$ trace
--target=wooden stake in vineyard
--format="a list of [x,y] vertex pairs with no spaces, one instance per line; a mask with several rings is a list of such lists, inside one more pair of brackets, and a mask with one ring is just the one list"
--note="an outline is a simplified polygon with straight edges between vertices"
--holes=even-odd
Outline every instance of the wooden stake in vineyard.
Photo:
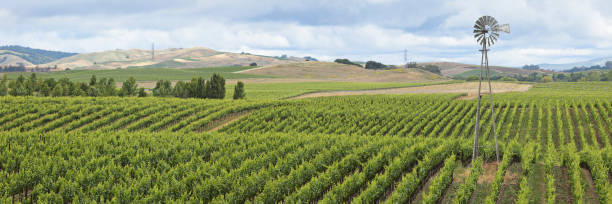
[[472,161],[475,161],[478,156],[478,150],[479,146],[478,142],[480,135],[480,125],[481,101],[482,97],[481,93],[483,77],[483,71],[486,70],[486,76],[488,81],[491,112],[491,117],[495,140],[496,158],[497,162],[499,162],[499,156],[496,125],[495,116],[495,108],[493,102],[493,98],[490,75],[490,71],[488,63],[488,51],[487,47],[493,45],[499,36],[499,32],[510,33],[510,28],[508,24],[499,25],[495,18],[488,16],[481,16],[476,22],[474,26],[474,36],[479,44],[482,45],[482,49],[478,51],[482,53],[481,60],[478,94],[478,103],[476,115],[475,134],[474,140],[473,155]]

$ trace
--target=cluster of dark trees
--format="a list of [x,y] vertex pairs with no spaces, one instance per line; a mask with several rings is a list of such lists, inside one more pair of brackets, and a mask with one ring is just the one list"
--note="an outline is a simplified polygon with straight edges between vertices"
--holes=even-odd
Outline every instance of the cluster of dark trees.
[[19,65],[12,65],[0,66],[0,72],[50,72],[52,68],[53,69],[56,69],[56,67],[40,67],[28,68],[24,66],[26,65],[21,64]]
[[[411,62],[406,64],[404,67],[407,68],[415,68],[420,69],[431,72],[437,74],[441,74],[441,71],[439,67],[435,65],[430,65],[420,66],[415,62]],[[386,65],[379,62],[371,61],[367,61],[365,65],[366,70],[367,69],[392,69],[397,68],[396,66],[392,65]],[[345,59],[337,59],[333,62],[344,64],[357,66],[362,67],[361,65],[350,61],[351,60]]]
[[302,58],[306,61],[319,61],[317,59],[310,56],[306,56]]
[[[152,90],[153,96],[164,97],[196,98],[224,99],[225,95],[225,79],[220,75],[215,73],[208,81],[204,80],[202,77],[193,78],[190,82],[179,81],[172,87],[171,81],[165,80],[161,80],[157,81],[155,88]],[[244,85],[241,81],[236,85],[233,99],[241,99],[245,97],[244,89]]]
[[379,62],[371,61],[367,61],[365,65],[365,69],[387,69],[388,67],[388,66],[383,64]]
[[131,77],[124,83],[121,89],[116,89],[114,79],[110,78],[103,78],[99,80],[96,79],[95,75],[91,78],[89,83],[77,82],[72,82],[67,78],[63,78],[59,80],[52,78],[43,79],[38,77],[34,72],[28,78],[21,75],[15,80],[7,81],[6,74],[0,84],[0,95],[25,96],[94,96],[146,96],[145,88],[138,89],[135,79]]
[[[13,96],[52,96],[56,97],[63,96],[88,96],[92,97],[103,96],[119,96],[124,97],[131,96],[146,97],[147,93],[144,88],[139,88],[134,77],[131,77],[122,83],[122,87],[117,89],[116,84],[113,78],[104,78],[98,79],[94,74],[90,79],[89,83],[79,82],[73,82],[66,78],[58,80],[51,78],[43,79],[32,73],[28,78],[21,75],[15,80],[8,80],[5,74],[0,82],[0,96],[12,95]],[[152,91],[154,96],[166,97],[199,98],[224,99],[225,95],[225,80],[221,75],[214,73],[210,80],[206,81],[201,77],[195,78],[189,82],[179,81],[173,88],[170,81],[166,80],[161,80],[157,82],[155,87]],[[245,98],[244,83],[239,81],[235,89],[233,99],[241,99]]]
[[581,81],[612,81],[612,70],[608,70],[610,71],[595,71],[577,72],[566,74],[561,73],[553,75],[553,80],[556,81],[576,82]]
[[333,62],[338,63],[344,64],[357,66],[362,67],[360,64],[356,63],[353,62],[348,59],[337,59]]
[[568,72],[579,72],[595,70],[612,70],[612,61],[607,61],[603,66],[599,65],[596,65],[588,67],[584,66],[580,67],[573,67],[572,69],[565,71]]
[[528,70],[538,70],[540,69],[539,65],[535,65],[531,64],[533,65],[525,65],[521,68],[523,69]]
[[[499,76],[495,76],[491,77],[492,80],[511,81],[539,82],[574,82],[597,81],[612,81],[612,70],[608,71],[591,71],[587,72],[565,73],[544,74],[540,73],[532,73],[526,76],[522,75]],[[478,80],[478,76],[471,76],[465,79],[468,81],[474,81]]]

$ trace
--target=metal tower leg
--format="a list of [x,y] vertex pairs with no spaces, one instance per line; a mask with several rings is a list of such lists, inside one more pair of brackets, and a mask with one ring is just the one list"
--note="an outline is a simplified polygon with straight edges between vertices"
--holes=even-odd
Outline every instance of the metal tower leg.
[[478,158],[479,135],[480,137],[479,127],[480,117],[481,97],[481,90],[483,75],[483,68],[485,64],[485,62],[486,44],[483,44],[482,57],[481,56],[480,76],[479,81],[478,96],[477,94],[478,99],[478,103],[476,117],[475,130],[474,145],[473,149],[472,162],[476,161],[477,156]]
[[499,164],[499,159],[498,142],[497,137],[498,137],[496,128],[495,111],[495,106],[493,102],[493,96],[491,82],[490,73],[488,63],[488,53],[484,51],[485,59],[485,67],[486,67],[489,89],[490,102],[491,112],[491,117],[494,134],[495,141],[496,159],[496,160]]

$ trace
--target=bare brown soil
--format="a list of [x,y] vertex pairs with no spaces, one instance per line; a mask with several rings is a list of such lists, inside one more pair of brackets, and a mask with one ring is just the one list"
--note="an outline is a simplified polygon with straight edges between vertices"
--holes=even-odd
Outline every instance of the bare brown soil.
[[573,203],[573,199],[569,182],[569,178],[567,168],[556,166],[555,165],[553,172],[555,180],[555,202],[558,203]]
[[483,163],[483,171],[477,182],[479,184],[487,183],[491,183],[495,178],[495,176],[498,166],[497,162],[490,162],[488,163]]
[[584,196],[586,203],[591,203],[600,204],[599,199],[595,189],[595,185],[592,179],[592,175],[591,175],[590,171],[584,168],[581,168],[582,174],[584,178],[585,181],[586,179],[587,187],[585,191],[585,196]]
[[[449,84],[402,88],[397,88],[373,90],[351,91],[338,91],[322,92],[306,94],[295,97],[296,98],[306,98],[330,96],[360,95],[392,94],[426,93],[467,93],[467,97],[462,97],[459,99],[466,100],[476,98],[478,90],[478,82],[467,82],[463,83]],[[522,84],[498,82],[492,83],[492,88],[494,93],[513,92],[522,92],[527,91],[533,86],[530,84]],[[488,86],[482,86],[484,87],[488,90]]]

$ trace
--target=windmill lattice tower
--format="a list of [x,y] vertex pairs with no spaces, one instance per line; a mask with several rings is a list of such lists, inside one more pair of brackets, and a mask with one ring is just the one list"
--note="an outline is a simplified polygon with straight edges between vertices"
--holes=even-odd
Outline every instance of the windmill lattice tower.
[[478,103],[476,117],[475,132],[472,162],[475,161],[478,156],[479,141],[480,133],[480,126],[481,104],[482,94],[481,96],[483,76],[485,71],[489,87],[489,92],[492,124],[495,140],[496,159],[499,163],[499,156],[495,115],[495,107],[493,101],[493,94],[491,85],[490,72],[488,61],[488,51],[487,47],[489,47],[495,43],[499,37],[500,32],[510,33],[510,28],[508,24],[499,25],[496,19],[490,16],[481,16],[476,22],[474,26],[474,36],[479,44],[482,46],[481,53],[481,59],[479,83],[478,94]]

